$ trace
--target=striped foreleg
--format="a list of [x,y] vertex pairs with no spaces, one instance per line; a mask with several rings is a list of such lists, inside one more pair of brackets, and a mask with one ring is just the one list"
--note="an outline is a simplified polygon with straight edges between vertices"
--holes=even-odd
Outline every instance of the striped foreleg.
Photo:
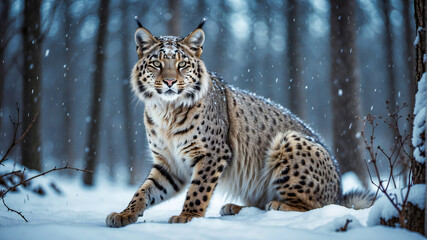
[[130,224],[135,223],[139,217],[143,215],[144,210],[161,202],[168,199],[181,191],[185,184],[185,180],[179,178],[171,172],[166,165],[155,163],[152,168],[149,175],[144,183],[134,195],[127,208],[120,213],[111,213],[106,219],[107,226],[114,227],[121,227]]
[[211,158],[213,157],[203,155],[203,159],[196,158],[192,160],[197,162],[193,168],[193,174],[191,184],[187,193],[185,202],[181,214],[178,216],[174,216],[170,218],[169,223],[185,223],[196,217],[203,217],[209,204],[210,199],[214,190],[223,171],[226,166],[228,156],[223,157],[219,157],[216,159]]

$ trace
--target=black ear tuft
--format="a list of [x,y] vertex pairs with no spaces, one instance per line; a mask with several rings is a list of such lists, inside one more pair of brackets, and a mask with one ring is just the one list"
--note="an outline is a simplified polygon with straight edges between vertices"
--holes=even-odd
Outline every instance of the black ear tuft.
[[137,23],[138,27],[139,28],[143,27],[139,20],[137,19],[135,19]]
[[206,18],[204,17],[199,24],[197,28],[203,29],[202,28],[204,25],[206,21]]

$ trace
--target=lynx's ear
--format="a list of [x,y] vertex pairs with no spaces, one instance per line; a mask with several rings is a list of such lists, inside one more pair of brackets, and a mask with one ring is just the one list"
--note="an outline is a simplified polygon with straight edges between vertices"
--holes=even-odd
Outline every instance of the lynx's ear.
[[203,44],[205,40],[205,35],[203,30],[202,29],[203,26],[206,20],[207,19],[203,18],[198,27],[183,40],[190,49],[196,53],[194,54],[198,57],[200,57],[202,53],[203,49]]
[[135,33],[135,42],[137,46],[137,52],[140,57],[142,57],[143,53],[147,50],[154,44],[158,42],[155,38],[148,30],[143,27],[141,23],[137,20],[138,28]]

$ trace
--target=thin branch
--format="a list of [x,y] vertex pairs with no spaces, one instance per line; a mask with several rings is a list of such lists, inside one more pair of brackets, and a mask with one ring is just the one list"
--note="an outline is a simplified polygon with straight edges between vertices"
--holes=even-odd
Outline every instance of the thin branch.
[[370,169],[369,168],[367,160],[365,160],[366,165],[369,177],[372,184],[379,189],[379,187],[373,180]]
[[9,188],[5,191],[1,193],[0,192],[0,197],[4,197],[8,192],[15,189],[19,186],[25,184],[30,181],[36,178],[44,175],[54,171],[67,170],[65,169],[79,171],[83,172],[92,173],[93,173],[93,171],[85,169],[81,169],[70,167],[67,165],[64,167],[58,168],[54,167],[54,168],[39,174],[32,177],[23,181],[21,179],[20,183],[17,184]]
[[30,124],[21,136],[15,143],[15,145],[22,141],[28,133],[32,127],[36,120],[38,116],[39,112],[36,112],[35,116]]
[[[394,178],[393,172],[395,160],[392,164],[391,157],[394,154],[392,153],[390,156],[386,153],[385,153],[384,149],[379,146],[378,147],[378,148],[388,160],[390,169],[389,178],[388,176],[387,184],[385,188],[386,189],[388,189],[390,182],[393,182],[395,188],[396,188],[396,184]],[[397,145],[396,144],[392,152],[394,152],[396,148]]]
[[[397,106],[397,110],[392,113],[387,105],[389,111],[388,118],[382,121],[394,132],[396,137],[392,147],[387,151],[379,145],[378,145],[374,151],[375,129],[379,124],[375,122],[376,117],[368,114],[363,120],[363,130],[361,133],[367,150],[371,159],[368,162],[365,158],[365,161],[370,181],[377,189],[376,196],[380,190],[397,211],[399,215],[399,222],[401,227],[405,227],[406,224],[405,219],[406,218],[405,214],[408,204],[409,193],[413,184],[411,174],[412,176],[414,157],[406,151],[406,147],[411,147],[409,142],[410,140],[410,135],[406,130],[402,133],[399,127],[399,120],[403,118],[399,114],[406,105],[404,103],[402,107]],[[396,188],[395,176],[394,171],[397,164],[405,165],[409,159],[408,183],[406,194],[403,194],[403,188],[400,192],[400,199],[396,193],[389,193],[387,190],[392,182]],[[381,179],[380,172],[378,166],[378,152],[380,152],[382,157],[384,157],[388,160],[389,168],[389,172],[388,177],[384,180]],[[368,122],[371,127],[371,134],[368,139],[365,135],[366,125]],[[377,182],[373,180],[372,174],[368,164],[371,163],[375,171],[375,174],[378,179]],[[412,119],[410,115],[405,119],[412,127]],[[403,170],[399,175],[405,172]],[[383,119],[380,115],[378,118]]]
[[[375,129],[378,125],[375,122],[375,117],[370,115],[368,115],[363,121],[363,125],[364,129],[361,133],[367,149],[371,158],[370,161],[373,165],[375,172],[376,175],[378,179],[378,184],[375,184],[372,178],[369,168],[368,169],[368,173],[370,177],[371,183],[385,195],[400,214],[401,210],[398,205],[396,205],[395,201],[391,198],[387,191],[387,189],[383,184],[384,180],[381,180],[380,173],[377,164],[377,154],[375,154],[373,149],[375,136]],[[371,134],[370,138],[369,143],[364,134],[366,127],[366,122],[367,120],[372,127]],[[378,145],[377,150],[381,149]],[[387,186],[388,188],[388,183]]]
[[[406,195],[403,201],[405,204],[407,203],[409,195],[410,190],[413,184],[412,185],[411,180],[409,180],[408,187],[407,185],[408,191],[407,189]],[[412,171],[412,166],[410,169],[410,175]],[[410,177],[409,175],[410,179],[411,179],[412,179],[411,175]]]
[[8,206],[5,202],[4,198],[2,198],[3,205],[7,208],[7,210],[15,213],[21,216],[25,221],[25,222],[29,222],[28,221],[23,215],[22,212],[17,211],[13,209],[12,209],[9,207]]
[[[22,185],[24,185],[34,179],[47,174],[54,171],[66,170],[66,169],[90,173],[94,172],[86,169],[80,169],[67,166],[59,168],[54,167],[54,168],[39,174],[25,180],[25,173],[26,169],[14,171],[1,175],[0,179],[10,175],[16,175],[20,177],[19,183],[14,185],[10,187],[6,190],[2,189],[0,191],[0,197],[3,203],[7,210],[15,213],[19,215],[27,222],[29,221],[23,216],[22,212],[17,211],[11,208],[6,204],[4,199],[7,193],[13,190]],[[20,143],[26,136],[32,127],[36,120],[38,116],[38,111],[35,115],[33,119],[27,128],[16,141],[18,131],[21,124],[19,117],[20,116],[18,102],[17,104],[17,121],[13,121],[11,117],[9,117],[11,122],[13,126],[13,137],[12,142],[10,146],[3,157],[2,157],[0,161],[0,165],[2,165],[8,155],[16,145]]]
[[[10,187],[6,190],[1,190],[0,193],[0,197],[2,200],[3,204],[7,209],[9,211],[14,212],[19,215],[27,222],[29,221],[23,216],[22,212],[17,211],[11,208],[6,204],[4,199],[7,193],[12,190],[16,189],[18,186],[23,185],[32,180],[39,177],[54,171],[58,171],[67,169],[90,173],[94,172],[86,169],[81,169],[70,167],[66,165],[65,167],[59,168],[54,167],[54,168],[34,176],[28,179],[24,180],[23,181],[24,177],[25,169],[22,173],[22,177],[19,183],[11,187]],[[21,171],[15,171],[8,174],[3,175],[3,176],[8,175],[19,172]]]
[[2,175],[1,174],[0,179],[5,177],[9,175],[18,175],[16,174],[21,173],[21,170],[16,170],[18,171],[13,171]]
[[36,112],[36,113],[32,121],[27,128],[22,134],[18,140],[16,140],[17,129],[21,123],[19,121],[19,107],[18,110],[18,122],[14,123],[12,122],[14,125],[14,133],[13,140],[11,144],[7,150],[4,156],[1,158],[0,163],[0,164],[5,160],[7,156],[15,146],[21,142],[26,136],[32,127],[36,120],[38,116],[39,112]]

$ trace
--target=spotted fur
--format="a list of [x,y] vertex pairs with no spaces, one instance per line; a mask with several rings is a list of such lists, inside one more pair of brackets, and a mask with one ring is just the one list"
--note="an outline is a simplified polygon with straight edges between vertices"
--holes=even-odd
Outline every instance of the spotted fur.
[[[217,188],[232,197],[240,199],[247,206],[254,206],[264,209],[305,211],[341,201],[340,177],[337,164],[320,139],[311,129],[285,109],[252,94],[233,88],[208,71],[200,57],[203,49],[204,35],[202,24],[185,38],[169,36],[156,38],[141,25],[135,33],[135,38],[139,59],[132,71],[131,83],[134,92],[145,104],[144,121],[154,166],[146,180],[134,195],[127,208],[120,213],[111,213],[106,220],[107,226],[119,227],[136,222],[146,209],[172,197],[189,185],[181,214],[170,218],[170,223],[185,223],[196,217],[204,216],[213,192]],[[243,207],[231,204],[222,207],[221,215],[237,214]]]

